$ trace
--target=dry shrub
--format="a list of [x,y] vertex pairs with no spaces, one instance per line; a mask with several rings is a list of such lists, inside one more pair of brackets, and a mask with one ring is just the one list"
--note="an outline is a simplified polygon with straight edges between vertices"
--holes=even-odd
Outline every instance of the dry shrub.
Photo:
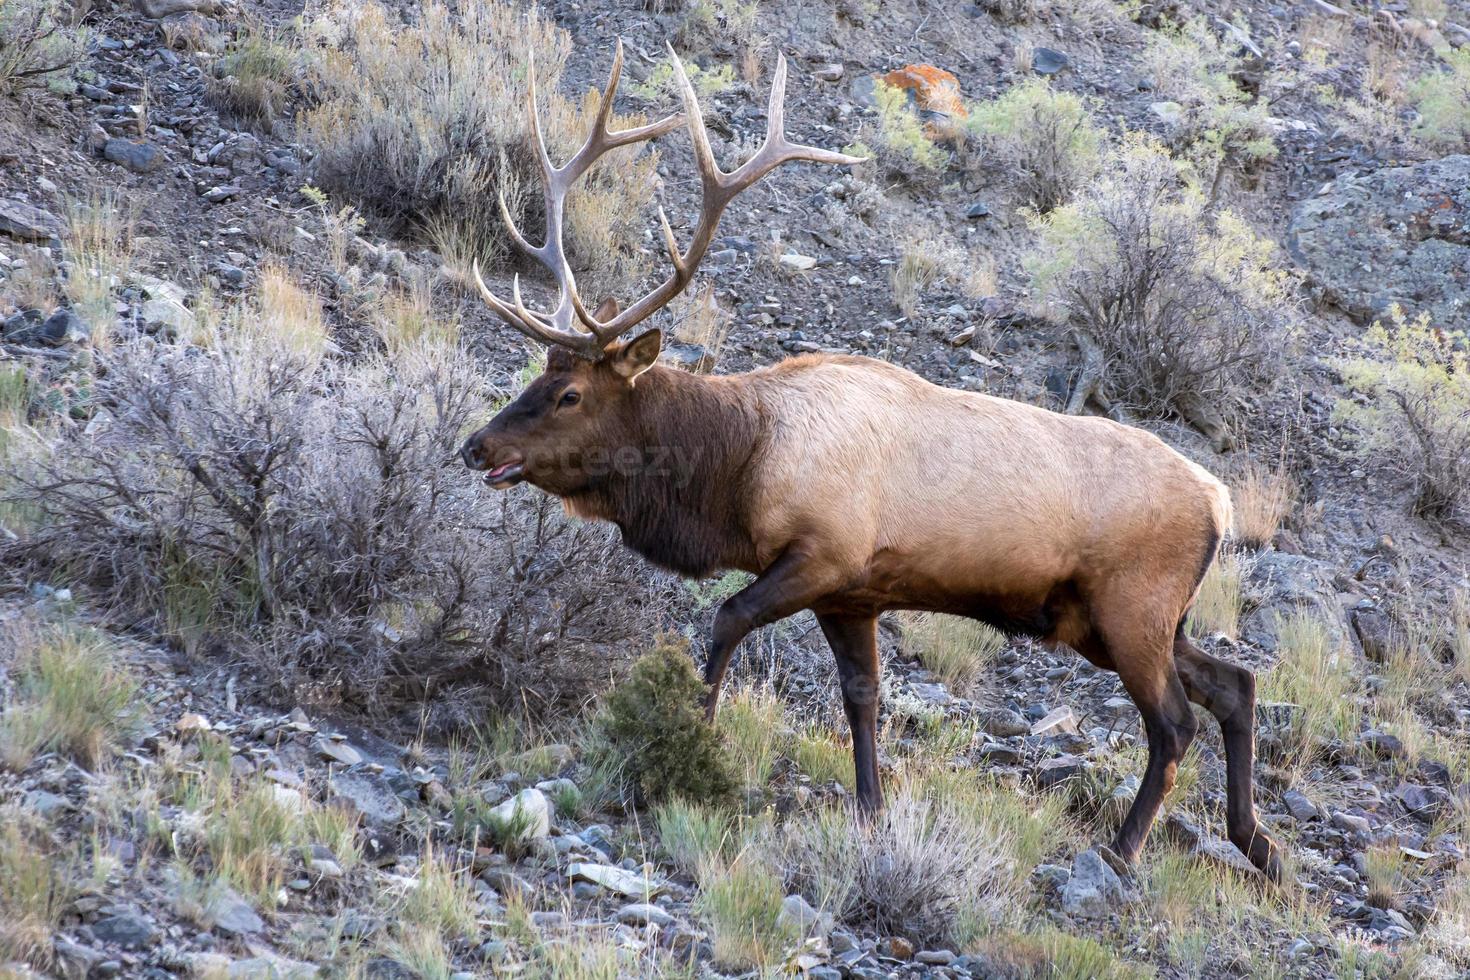
[[1032,79],[1014,87],[995,100],[973,106],[968,123],[971,132],[980,139],[988,152],[982,158],[982,167],[996,159],[1014,178],[1031,205],[1045,213],[1066,202],[1080,186],[1096,175],[1102,156],[1103,136],[1078,96],[1054,90],[1044,79]]
[[206,87],[206,93],[210,101],[224,112],[269,131],[273,128],[273,119],[284,110],[291,85],[297,70],[296,53],[276,37],[270,29],[258,23],[247,20],[239,29],[236,37],[226,52],[215,65]]
[[56,0],[6,0],[0,7],[0,94],[9,94],[29,85],[44,84],[70,68],[85,52],[85,37],[69,25],[70,10]]
[[[301,137],[315,150],[314,178],[324,190],[345,196],[403,229],[434,229],[433,238],[456,251],[489,259],[500,253],[507,242],[495,200],[503,192],[510,213],[533,241],[541,223],[540,207],[527,207],[539,194],[539,170],[530,140],[526,108],[527,52],[533,50],[547,144],[554,162],[563,162],[583,139],[598,97],[590,92],[585,100],[566,99],[557,92],[571,43],[567,33],[537,11],[495,0],[464,6],[458,14],[437,3],[427,3],[414,23],[399,23],[376,4],[330,6],[305,29],[320,51],[306,75],[317,103],[300,117]],[[567,203],[567,246],[587,292],[602,290],[624,274],[637,253],[627,234],[652,197],[656,156],[632,145],[609,153],[585,176]],[[641,123],[641,119],[616,118],[614,128]]]
[[1295,487],[1290,475],[1282,468],[1271,469],[1253,462],[1245,466],[1231,487],[1234,516],[1234,536],[1237,543],[1243,547],[1261,549],[1270,544],[1294,505]]
[[924,944],[961,941],[987,921],[997,920],[1015,898],[1011,838],[1004,827],[941,801],[930,802],[905,788],[894,794],[881,815],[867,822],[849,807],[829,808],[788,824],[781,845],[781,861],[790,883],[816,905],[850,921],[872,927],[885,934],[902,934]]
[[1107,364],[1103,384],[1110,397],[1151,413],[1186,412],[1190,403],[1222,403],[1233,396],[1268,385],[1277,372],[1290,336],[1290,277],[1271,266],[1274,247],[1229,211],[1208,212],[1200,190],[1181,181],[1181,168],[1160,144],[1132,138],[1115,154],[1103,172],[1073,202],[1038,220],[1042,244],[1027,260],[1037,294],[1096,342]]
[[1470,503],[1470,345],[1465,333],[1434,326],[1427,312],[1412,320],[1396,305],[1390,309],[1388,326],[1378,321],[1365,337],[1369,349],[1361,356],[1338,362],[1345,381],[1364,395],[1339,402],[1336,415],[1359,426],[1358,452],[1366,460],[1411,476],[1415,495],[1414,508],[1419,515],[1436,519],[1453,518]]
[[452,721],[470,694],[507,692],[534,713],[585,697],[589,684],[606,678],[597,653],[642,638],[647,614],[638,608],[648,576],[606,528],[564,519],[557,502],[528,489],[493,496],[456,465],[455,452],[464,432],[491,411],[476,363],[461,350],[424,342],[349,368],[321,357],[296,335],[241,329],[226,332],[210,350],[141,340],[110,355],[99,395],[103,418],[86,430],[48,433],[49,449],[22,466],[10,491],[38,512],[40,526],[10,548],[47,569],[62,566],[192,649],[209,650],[219,638],[250,654],[261,678],[293,698],[384,705],[386,698],[435,696],[433,722]]

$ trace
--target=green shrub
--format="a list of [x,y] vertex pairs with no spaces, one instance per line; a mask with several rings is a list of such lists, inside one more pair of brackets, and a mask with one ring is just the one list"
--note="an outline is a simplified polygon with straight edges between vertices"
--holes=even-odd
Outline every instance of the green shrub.
[[1410,95],[1420,118],[1414,134],[1435,148],[1455,151],[1470,147],[1470,46],[1447,53],[1448,70],[1426,74],[1410,86]]
[[640,802],[651,804],[678,797],[694,803],[729,800],[738,784],[733,761],[713,728],[705,723],[701,704],[706,690],[695,670],[685,643],[666,638],[634,664],[630,677],[609,692],[597,722],[606,736],[606,751],[624,761],[623,776]]
[[1417,514],[1433,518],[1449,518],[1470,503],[1470,355],[1466,334],[1434,326],[1426,312],[1411,321],[1397,304],[1389,310],[1388,326],[1380,321],[1366,334],[1369,354],[1338,362],[1345,381],[1367,397],[1340,401],[1337,416],[1358,426],[1362,436],[1356,451],[1364,458],[1412,476]]
[[877,113],[876,126],[848,151],[856,155],[875,157],[884,168],[895,174],[916,180],[936,174],[948,165],[950,155],[932,141],[923,123],[910,103],[908,91],[877,79],[873,92]]
[[1031,203],[1038,211],[1049,211],[1067,201],[1078,188],[1096,174],[1102,158],[1103,132],[1094,124],[1081,99],[1070,93],[1054,91],[1046,80],[1034,78],[1012,88],[997,99],[972,106],[968,126],[990,152],[982,158],[982,166],[989,166],[991,156],[1014,176]]
[[1202,17],[1152,33],[1142,61],[1160,99],[1174,103],[1177,118],[1170,137],[1175,148],[1195,166],[1202,181],[1212,186],[1212,199],[1222,176],[1231,169],[1248,170],[1275,157],[1278,150],[1271,133],[1268,105],[1240,87],[1236,80],[1244,75],[1245,63]]

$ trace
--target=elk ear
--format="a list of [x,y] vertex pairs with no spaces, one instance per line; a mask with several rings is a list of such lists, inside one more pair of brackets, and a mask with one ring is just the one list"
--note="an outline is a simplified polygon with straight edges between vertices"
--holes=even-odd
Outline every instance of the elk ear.
[[661,349],[662,335],[660,330],[656,328],[646,332],[617,350],[612,359],[611,366],[615,372],[631,384],[644,372],[654,365],[658,358]]
[[612,298],[607,298],[594,310],[593,317],[598,320],[605,323],[618,315],[620,311],[619,305],[616,299]]

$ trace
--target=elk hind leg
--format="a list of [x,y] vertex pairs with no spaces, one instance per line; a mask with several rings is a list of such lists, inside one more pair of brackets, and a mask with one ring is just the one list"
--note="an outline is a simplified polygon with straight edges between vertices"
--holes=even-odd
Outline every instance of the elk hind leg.
[[871,814],[882,808],[882,797],[877,761],[876,726],[878,707],[880,671],[877,644],[877,620],[875,616],[842,616],[818,614],[818,622],[836,658],[843,703],[853,742],[857,800],[861,811]]
[[1174,650],[1176,670],[1188,697],[1212,713],[1221,727],[1226,759],[1227,830],[1231,840],[1251,862],[1271,880],[1279,882],[1282,872],[1279,846],[1260,829],[1253,801],[1253,782],[1255,714],[1255,680],[1250,671],[1209,655],[1198,649],[1186,635],[1181,625],[1175,635]]
[[1122,683],[1141,714],[1148,745],[1148,759],[1141,785],[1114,841],[1113,848],[1126,862],[1135,862],[1166,795],[1173,789],[1178,766],[1197,731],[1197,720],[1173,664],[1173,650],[1167,634],[1135,624],[1102,625],[1102,633]]

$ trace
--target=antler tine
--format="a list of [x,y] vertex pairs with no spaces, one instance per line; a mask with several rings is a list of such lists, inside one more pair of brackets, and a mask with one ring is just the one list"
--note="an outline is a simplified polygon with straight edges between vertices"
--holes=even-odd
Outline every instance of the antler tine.
[[586,333],[560,330],[545,323],[535,314],[525,307],[520,295],[518,275],[515,279],[513,287],[515,306],[507,304],[494,295],[484,282],[478,264],[478,260],[473,260],[472,265],[473,277],[483,300],[503,320],[536,342],[546,345],[562,346],[586,355],[594,355],[602,348],[595,336]]
[[[498,197],[501,216],[515,244],[549,269],[560,291],[557,306],[548,316],[527,309],[519,296],[518,282],[513,306],[493,296],[475,273],[482,295],[497,314],[537,341],[566,346],[585,354],[595,355],[606,343],[593,326],[598,321],[586,310],[578,294],[575,277],[566,258],[562,237],[565,199],[572,186],[602,155],[617,147],[653,139],[677,127],[683,119],[676,114],[645,126],[615,131],[608,129],[623,62],[622,42],[618,40],[611,69],[590,133],[575,154],[560,168],[552,163],[541,127],[533,51],[527,54],[527,111],[530,134],[542,174],[545,212],[546,238],[540,246],[532,246],[516,226],[501,192]],[[577,320],[591,333],[576,329]]]
[[671,45],[667,45],[685,108],[684,114],[702,183],[702,203],[700,215],[687,250],[680,251],[662,208],[659,219],[674,270],[653,291],[605,323],[583,319],[590,330],[606,345],[663,306],[688,284],[708,248],[724,209],[735,196],[781,164],[794,160],[841,165],[861,163],[866,159],[787,141],[784,132],[784,100],[787,65],[783,56],[778,61],[769,98],[767,136],[760,150],[732,173],[724,173],[716,163],[696,94],[679,57]]

